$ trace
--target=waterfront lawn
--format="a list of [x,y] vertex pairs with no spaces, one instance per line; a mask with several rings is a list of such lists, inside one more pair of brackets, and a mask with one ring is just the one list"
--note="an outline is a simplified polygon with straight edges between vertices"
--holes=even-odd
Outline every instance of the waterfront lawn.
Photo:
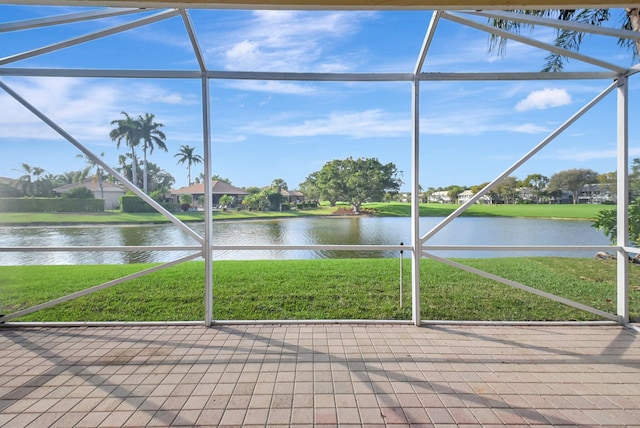
[[[467,217],[515,217],[561,219],[582,219],[587,220],[594,219],[601,210],[614,209],[613,205],[579,204],[575,205],[569,204],[503,204],[495,205],[473,204],[461,215]],[[362,206],[374,211],[376,216],[410,216],[410,203],[369,203]],[[461,206],[458,204],[440,204],[431,203],[427,204],[420,204],[420,217],[446,217]]]
[[[166,223],[170,221],[158,213],[123,213],[116,210],[97,213],[0,213],[0,225],[21,225],[112,224],[132,224]],[[581,204],[577,205],[561,204],[484,205],[475,204],[461,215],[468,217],[514,217],[585,220],[592,220],[602,210],[616,208],[611,205]],[[317,208],[299,210],[259,212],[253,211],[214,211],[213,220],[260,219],[317,216],[331,216],[340,208],[349,208],[348,204],[343,203],[334,208],[324,204]],[[371,203],[363,204],[362,208],[375,216],[396,217],[408,217],[411,213],[411,206],[407,203],[393,202],[389,203]],[[420,204],[420,217],[443,217],[450,214],[461,206],[456,204]],[[203,222],[204,212],[176,212],[176,217],[185,222]]]
[[[0,225],[44,225],[48,224],[55,225],[84,224],[143,224],[166,223],[170,221],[159,213],[125,213],[118,211],[107,211],[95,213],[0,213]],[[331,215],[336,208],[324,207],[320,208],[275,212],[238,211],[232,210],[225,212],[216,210],[213,214],[213,220],[228,220],[262,218],[284,218]],[[185,222],[204,222],[204,212],[200,211],[173,213],[177,218]]]
[[[404,308],[399,306],[399,261],[395,259],[333,259],[327,260],[239,261],[214,262],[214,320],[353,319],[411,319],[410,265],[406,260],[404,266]],[[203,262],[189,262],[23,317],[20,321],[158,321],[203,320]],[[597,316],[426,259],[421,261],[422,319],[445,320],[599,320]],[[475,267],[613,313],[616,307],[615,261],[541,257],[533,258],[470,259],[462,262]],[[143,269],[150,265],[102,265],[98,266],[3,266],[0,270],[0,293],[3,313],[9,313]],[[640,266],[631,265],[630,303],[632,319],[640,321]]]

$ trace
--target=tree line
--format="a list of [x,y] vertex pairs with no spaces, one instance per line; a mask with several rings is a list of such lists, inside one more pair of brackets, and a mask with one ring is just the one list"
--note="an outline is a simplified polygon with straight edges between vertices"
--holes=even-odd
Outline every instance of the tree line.
[[[570,192],[572,203],[578,203],[580,193],[585,186],[598,185],[602,188],[606,188],[611,194],[612,198],[611,202],[615,204],[617,196],[617,172],[599,173],[591,169],[580,169],[574,168],[557,172],[550,177],[537,173],[529,174],[522,181],[512,175],[504,179],[486,194],[490,202],[510,203],[527,202],[540,203],[560,200],[564,192]],[[445,192],[452,202],[456,202],[460,194],[466,190],[470,190],[474,194],[478,193],[490,183],[485,182],[477,185],[467,186],[452,185],[438,188],[430,187],[420,195],[422,202],[428,202],[436,192]],[[630,200],[635,200],[640,194],[640,159],[634,159],[629,173],[629,192]],[[523,197],[523,189],[527,191]]]

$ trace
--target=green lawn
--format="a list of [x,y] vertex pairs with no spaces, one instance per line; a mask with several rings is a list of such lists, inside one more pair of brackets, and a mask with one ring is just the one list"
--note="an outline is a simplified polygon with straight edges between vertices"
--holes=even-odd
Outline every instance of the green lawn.
[[[105,212],[103,213],[0,213],[0,225],[47,224],[119,224],[158,223],[169,222],[160,213],[135,213]],[[595,218],[597,213],[604,209],[614,209],[609,205],[589,205],[585,204],[575,205],[472,205],[462,216],[485,216],[545,218],[564,219],[578,219],[589,220]],[[324,205],[316,209],[295,210],[280,212],[231,211],[227,212],[216,211],[213,216],[213,220],[225,220],[263,218],[285,218],[311,216],[323,216],[332,215],[337,208]],[[364,204],[363,208],[368,209],[378,216],[410,216],[410,203],[374,203]],[[461,205],[451,204],[420,204],[420,217],[435,217],[446,216],[455,211]],[[199,222],[203,221],[204,216],[203,212],[188,212],[175,214],[180,219],[187,222],[195,221]]]
[[[214,262],[214,318],[219,320],[272,319],[400,319],[409,320],[411,303],[409,263],[404,261],[404,308],[399,308],[399,261],[395,259],[335,259],[331,260],[224,261]],[[159,321],[203,319],[203,262],[189,262],[23,317],[22,321]],[[598,320],[597,316],[428,260],[421,260],[422,319],[442,320]],[[531,258],[469,259],[463,263],[612,313],[616,310],[615,262],[586,259],[541,257]],[[95,266],[3,266],[0,270],[0,292],[3,312],[8,313],[62,296],[143,269],[149,265],[99,265]],[[640,321],[640,266],[631,265],[630,303],[632,319]]]

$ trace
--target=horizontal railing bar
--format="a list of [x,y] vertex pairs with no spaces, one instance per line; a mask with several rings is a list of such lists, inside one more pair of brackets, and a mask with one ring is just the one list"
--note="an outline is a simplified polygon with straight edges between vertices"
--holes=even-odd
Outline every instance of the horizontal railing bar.
[[153,251],[200,251],[203,246],[97,246],[93,247],[87,246],[46,247],[42,246],[36,247],[18,246],[20,247],[0,247],[0,252],[84,252],[88,251],[107,252],[130,252]]
[[416,79],[423,81],[505,81],[544,80],[587,80],[614,79],[618,77],[620,73],[612,72],[485,72],[479,73],[431,72],[423,72],[416,75]]
[[26,69],[28,68],[0,68],[0,75],[32,77],[76,77],[99,78],[152,78],[163,79],[167,78],[180,79],[202,79],[202,72],[190,70],[119,70],[97,69],[64,69],[42,68]]
[[[410,245],[393,245],[213,245],[211,250],[218,251],[233,250],[244,251],[267,250],[278,250],[282,251],[301,250],[374,251],[414,251]],[[15,247],[0,247],[0,252],[82,252],[86,251],[107,252],[133,252],[156,251],[199,251],[201,246],[67,246],[59,247],[37,246],[17,246]],[[423,245],[422,250],[455,251],[547,251],[606,250],[617,251],[621,247],[606,245],[528,246],[522,245]],[[623,247],[626,252],[640,252],[639,248]]]
[[[163,70],[115,69],[65,69],[43,68],[0,68],[0,75],[32,77],[75,77],[98,78],[145,78],[162,79],[166,78],[187,79],[201,79],[203,74],[200,70]],[[536,80],[587,80],[614,79],[618,77],[618,73],[612,72],[496,72],[474,73],[439,72],[422,72],[415,75],[417,80],[426,81],[513,81]],[[275,80],[306,81],[376,81],[380,82],[389,81],[412,81],[412,73],[353,73],[349,74],[333,73],[289,73],[255,72],[209,71],[207,77],[214,79]]]
[[551,246],[522,246],[500,245],[422,245],[422,250],[444,250],[457,251],[461,250],[494,251],[506,250],[513,251],[545,251],[549,250],[560,251],[591,250],[601,250],[606,249],[614,251],[618,251],[619,247],[607,245],[591,245],[587,246],[583,245]]
[[208,71],[206,74],[207,78],[216,79],[255,80],[279,80],[302,81],[399,81],[412,81],[415,76],[411,73],[330,73],[298,72],[269,72],[247,71]]
[[356,251],[378,251],[382,250],[401,251],[413,251],[412,246],[394,245],[223,245],[212,245],[212,250],[216,251],[231,250],[244,250],[248,251],[257,250],[270,250],[279,251],[302,250],[308,250],[312,251],[317,250]]

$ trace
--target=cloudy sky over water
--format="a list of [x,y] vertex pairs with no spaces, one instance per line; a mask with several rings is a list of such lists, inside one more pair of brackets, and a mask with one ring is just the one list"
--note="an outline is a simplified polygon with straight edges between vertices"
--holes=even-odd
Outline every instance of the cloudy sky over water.
[[[236,186],[263,186],[280,177],[293,188],[328,161],[349,157],[377,157],[382,163],[393,162],[404,172],[405,189],[409,188],[411,165],[411,84],[407,82],[321,82],[236,80],[212,79],[210,93],[213,173],[229,178]],[[190,14],[209,69],[227,71],[412,73],[431,15],[430,11],[393,12],[383,11],[280,11],[191,10]],[[426,81],[421,83],[421,181],[423,188],[453,185],[473,186],[494,179],[612,83],[608,80],[546,81]],[[127,149],[109,140],[110,121],[121,118],[122,110],[134,116],[148,112],[165,125],[168,153],[156,150],[149,159],[176,177],[176,188],[187,184],[187,167],[177,164],[174,156],[183,144],[197,147],[196,153],[202,154],[201,87],[198,79],[122,79],[0,76],[1,80],[90,149],[114,166]],[[118,69],[198,70],[198,66],[180,16],[45,55],[4,63],[0,67]],[[568,168],[590,168],[602,173],[616,170],[616,100],[615,91],[512,175],[522,178],[531,173],[551,174]],[[76,155],[80,152],[0,90],[0,177],[18,177],[23,162],[55,174],[83,168],[85,162]],[[509,43],[504,58],[488,52],[488,34],[442,19],[422,71],[431,72],[537,72],[543,67],[546,52],[523,44]],[[44,46],[155,14],[157,10],[144,13],[15,32],[0,32],[0,59]],[[619,47],[614,37],[586,36],[582,52],[626,68],[633,64],[632,54]],[[64,14],[88,9],[1,5],[0,23]],[[639,130],[636,123],[640,85],[636,75],[630,79],[630,157],[640,157]],[[567,71],[604,71],[572,59],[567,65]],[[543,41],[553,41],[554,30],[540,28],[529,34]],[[202,171],[202,166],[195,166],[192,177]],[[484,24],[487,18],[471,18]]]

